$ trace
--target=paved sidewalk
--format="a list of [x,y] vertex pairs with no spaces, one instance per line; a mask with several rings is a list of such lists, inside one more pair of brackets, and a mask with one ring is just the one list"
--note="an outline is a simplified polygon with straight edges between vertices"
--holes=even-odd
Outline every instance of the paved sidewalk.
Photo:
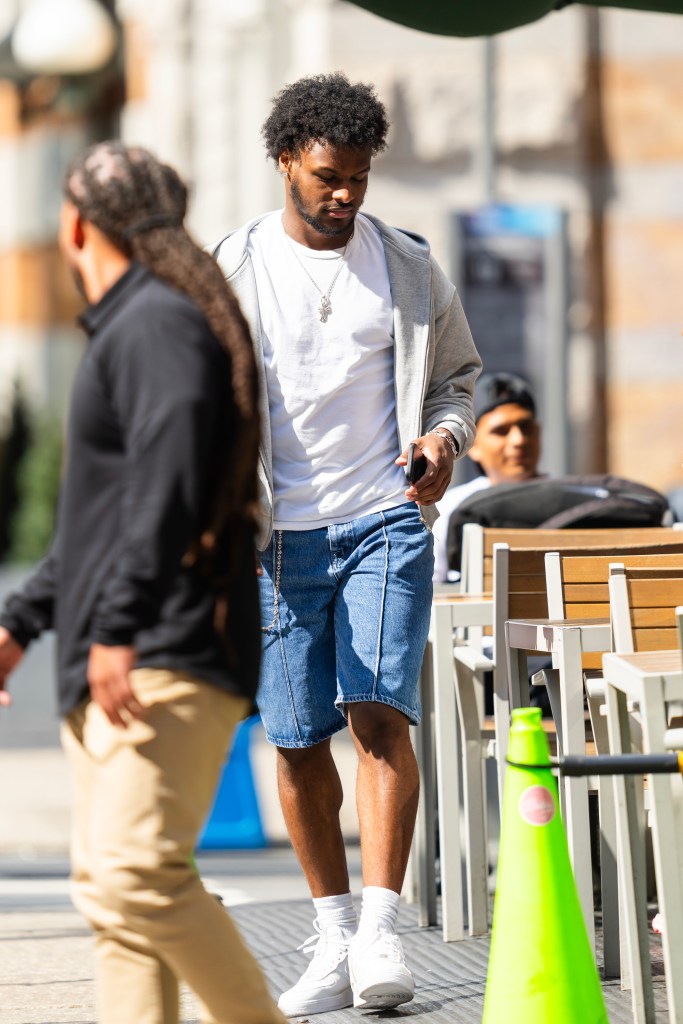
[[[78,915],[69,907],[66,863],[63,859],[28,862],[0,860],[0,1024],[95,1024],[92,948],[90,934]],[[200,868],[208,888],[221,893],[240,928],[263,966],[275,993],[292,985],[306,966],[306,958],[296,949],[312,931],[312,908],[290,849],[277,848],[258,852],[199,856]],[[350,1008],[313,1019],[325,1024],[358,1024],[361,1019],[421,1017],[430,1024],[476,1024],[481,1020],[488,954],[488,939],[468,939],[461,943],[443,944],[439,928],[418,929],[415,909],[402,904],[398,926],[416,982],[415,1001],[397,1010],[365,1015]],[[621,992],[616,981],[603,985],[611,1024],[631,1024],[629,995]],[[183,1024],[199,1024],[194,996],[186,991],[183,997]],[[667,1022],[664,986],[660,978],[656,984],[657,1024]],[[350,848],[353,892],[361,891],[358,848]]]
[[[95,1018],[92,942],[90,931],[71,905],[68,888],[68,860],[63,852],[57,855],[0,856],[0,1024],[94,1024]],[[280,846],[258,851],[199,854],[198,863],[207,889],[220,895],[232,912],[254,907],[265,908],[296,899],[304,912],[297,946],[310,932],[312,913],[306,885],[290,847]],[[359,848],[352,846],[348,850],[351,880],[355,893],[361,888]],[[183,1024],[198,1023],[195,998],[187,991],[183,997]]]

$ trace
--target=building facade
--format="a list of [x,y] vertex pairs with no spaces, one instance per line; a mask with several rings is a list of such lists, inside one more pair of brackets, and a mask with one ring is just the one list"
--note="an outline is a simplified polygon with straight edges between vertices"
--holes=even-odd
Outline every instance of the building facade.
[[[483,41],[432,36],[391,24],[340,0],[117,0],[125,91],[119,126],[125,140],[145,144],[178,166],[193,186],[191,228],[204,244],[252,216],[281,204],[281,182],[265,158],[259,134],[272,97],[284,84],[304,74],[343,69],[351,78],[374,81],[393,121],[389,149],[375,161],[366,206],[389,222],[426,234],[442,264],[457,278],[453,244],[453,215],[489,201],[547,206],[565,213],[567,258],[566,362],[557,366],[559,390],[565,395],[568,430],[567,460],[564,469],[580,472],[608,470],[668,490],[683,479],[679,438],[683,432],[680,286],[678,269],[683,241],[683,140],[681,60],[683,17],[571,7],[495,39],[493,75],[486,73],[491,52]],[[31,126],[17,112],[17,86],[0,81],[0,177],[8,213],[0,233],[0,366],[3,380],[20,364],[39,396],[61,389],[72,365],[73,337],[69,324],[74,304],[54,249],[57,168],[66,154],[102,128],[87,112]],[[494,152],[495,181],[488,179],[485,166]]]

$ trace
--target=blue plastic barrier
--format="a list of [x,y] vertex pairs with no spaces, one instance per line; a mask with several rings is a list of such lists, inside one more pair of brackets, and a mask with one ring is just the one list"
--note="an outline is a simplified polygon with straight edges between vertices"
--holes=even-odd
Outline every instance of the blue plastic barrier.
[[260,723],[260,715],[254,715],[242,722],[237,729],[229,757],[224,767],[212,809],[202,832],[197,849],[202,850],[233,849],[259,849],[268,845],[262,825],[250,759],[250,739],[253,728]]

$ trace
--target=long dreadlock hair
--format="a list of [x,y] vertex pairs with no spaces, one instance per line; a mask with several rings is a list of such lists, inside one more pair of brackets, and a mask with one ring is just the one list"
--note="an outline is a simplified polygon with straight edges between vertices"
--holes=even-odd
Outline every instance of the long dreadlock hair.
[[234,563],[235,545],[244,546],[245,528],[253,535],[257,496],[256,471],[259,441],[258,392],[255,360],[248,327],[234,295],[215,261],[194,242],[183,226],[189,192],[177,172],[141,147],[128,147],[116,140],[93,144],[72,161],[66,172],[64,194],[78,209],[82,217],[98,228],[117,249],[146,267],[173,288],[191,298],[205,316],[212,331],[230,357],[232,385],[237,413],[237,425],[225,451],[224,468],[210,522],[188,555],[190,561],[204,559],[209,569],[212,555],[219,544],[229,566]]

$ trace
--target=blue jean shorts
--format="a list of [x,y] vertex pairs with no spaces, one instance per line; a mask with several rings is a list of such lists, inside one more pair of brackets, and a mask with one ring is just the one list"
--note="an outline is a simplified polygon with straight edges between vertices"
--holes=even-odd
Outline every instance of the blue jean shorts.
[[325,740],[345,726],[345,706],[354,702],[379,702],[398,709],[415,725],[420,720],[419,673],[429,627],[433,566],[433,539],[413,502],[342,524],[306,531],[276,531],[261,560],[260,594],[264,648],[258,702],[268,740],[281,747],[308,747]]

